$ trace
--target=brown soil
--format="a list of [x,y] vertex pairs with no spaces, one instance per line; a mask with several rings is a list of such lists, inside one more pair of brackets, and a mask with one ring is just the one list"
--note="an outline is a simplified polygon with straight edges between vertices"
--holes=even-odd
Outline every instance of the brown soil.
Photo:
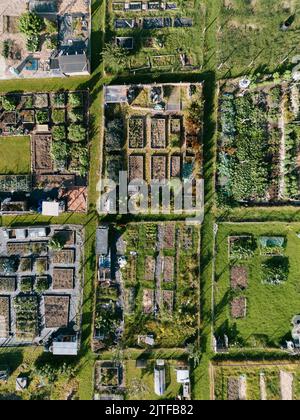
[[248,282],[248,270],[246,267],[242,266],[235,266],[231,268],[231,272],[230,276],[231,280],[231,288],[235,289],[239,288],[243,288],[243,289],[247,288]]
[[246,316],[246,298],[244,297],[237,297],[233,299],[231,303],[231,316],[234,318],[245,318]]
[[45,308],[45,328],[54,328],[67,327],[69,320],[69,310],[70,300],[69,296],[44,296]]
[[72,268],[54,268],[53,271],[53,288],[54,290],[59,289],[73,289],[74,287],[74,269]]

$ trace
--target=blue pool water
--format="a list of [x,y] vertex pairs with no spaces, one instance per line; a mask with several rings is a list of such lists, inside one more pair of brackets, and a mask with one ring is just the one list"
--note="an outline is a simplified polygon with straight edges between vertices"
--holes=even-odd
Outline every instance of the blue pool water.
[[37,71],[38,69],[38,60],[36,59],[30,59],[32,60],[28,61],[25,67],[26,70],[29,71]]

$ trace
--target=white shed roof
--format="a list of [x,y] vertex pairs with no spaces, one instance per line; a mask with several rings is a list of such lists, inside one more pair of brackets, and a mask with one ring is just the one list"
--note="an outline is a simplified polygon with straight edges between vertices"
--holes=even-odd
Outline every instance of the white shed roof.
[[55,216],[55,217],[59,216],[59,204],[58,202],[44,201],[42,203],[42,215],[47,216]]
[[184,383],[188,383],[190,380],[189,370],[177,370],[177,383],[183,384]]
[[76,341],[74,342],[53,342],[52,347],[53,345],[53,355],[72,355],[76,356],[78,353],[78,342]]
[[28,233],[30,238],[45,237],[47,236],[46,229],[41,227],[39,228],[32,228],[28,229]]

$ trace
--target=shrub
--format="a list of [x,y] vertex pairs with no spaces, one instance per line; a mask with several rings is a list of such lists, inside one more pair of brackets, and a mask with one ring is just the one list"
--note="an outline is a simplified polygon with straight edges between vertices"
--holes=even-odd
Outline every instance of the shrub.
[[83,122],[84,118],[83,117],[83,113],[82,109],[71,109],[73,110],[69,111],[68,116],[69,119],[72,123]]
[[84,141],[86,138],[86,129],[83,125],[75,124],[71,124],[68,129],[68,137],[71,141],[78,142]]
[[83,107],[82,106],[82,94],[80,93],[70,93],[68,99],[69,105],[73,108]]
[[45,25],[43,19],[39,17],[36,13],[31,12],[27,12],[23,14],[22,14],[19,19],[19,31],[29,37],[34,35],[38,35],[45,27]]
[[39,293],[42,293],[47,290],[49,289],[50,283],[49,285],[49,280],[47,276],[42,276],[44,277],[38,277],[36,280],[34,289]]
[[13,96],[6,96],[2,98],[2,106],[5,111],[13,111],[15,110],[17,105],[17,101],[15,97]]
[[65,122],[65,111],[61,109],[54,109],[52,113],[52,119],[55,124],[60,124]]
[[37,52],[39,48],[40,40],[38,35],[32,35],[28,37],[27,41],[26,46],[29,52]]
[[57,140],[57,141],[52,142],[51,151],[51,155],[54,161],[57,168],[61,168],[64,169],[67,165],[67,161],[69,153],[68,152],[68,146],[66,142],[61,140]]
[[21,279],[20,284],[20,288],[21,292],[27,293],[32,291],[33,287],[33,281],[31,277],[25,277]]
[[12,43],[13,42],[9,39],[5,40],[4,39],[2,46],[2,56],[6,59],[8,59],[11,53]]
[[39,110],[41,111],[37,111],[36,116],[36,120],[38,124],[44,124],[49,122],[49,117],[48,110]]
[[60,141],[65,140],[66,136],[66,131],[64,126],[54,126],[52,129],[52,135],[54,140],[56,141]]
[[232,239],[231,243],[230,244],[230,256],[233,258],[241,259],[245,259],[249,258],[253,256],[256,248],[256,244],[252,237],[240,237],[238,238]]
[[287,257],[273,257],[265,261],[262,265],[262,273],[263,275],[262,282],[268,284],[275,285],[280,284],[288,279],[289,269],[289,262]]
[[57,251],[58,251],[62,250],[65,244],[65,243],[62,238],[58,236],[55,236],[49,241],[48,245],[50,250]]
[[107,69],[112,72],[117,72],[123,70],[127,65],[128,54],[128,50],[125,49],[113,43],[110,43],[105,45],[102,54],[102,58],[104,62]]
[[54,34],[58,32],[58,27],[56,21],[53,21],[49,19],[45,18],[44,21],[45,31],[50,34]]
[[53,102],[55,107],[64,107],[65,105],[65,94],[62,92],[58,92],[54,94],[53,95]]

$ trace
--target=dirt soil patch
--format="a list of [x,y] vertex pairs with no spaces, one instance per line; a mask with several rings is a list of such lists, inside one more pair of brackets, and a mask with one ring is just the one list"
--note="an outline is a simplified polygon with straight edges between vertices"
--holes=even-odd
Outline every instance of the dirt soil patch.
[[16,289],[16,277],[0,277],[0,292],[14,292]]
[[170,172],[171,177],[181,178],[181,156],[177,155],[173,155],[172,157],[171,155],[171,174]]
[[74,287],[74,269],[72,268],[54,268],[53,271],[53,288],[54,290],[59,289],[73,289]]
[[171,223],[166,223],[164,226],[164,240],[163,247],[166,249],[174,249],[175,245],[175,224]]
[[239,318],[245,318],[246,316],[246,298],[244,297],[235,297],[231,302],[231,316],[236,319]]
[[32,136],[32,149],[33,157],[32,162],[34,171],[53,171],[53,162],[51,156],[51,152],[52,136],[45,134],[37,134]]
[[154,291],[149,289],[144,289],[143,292],[143,312],[146,314],[152,314],[154,309]]
[[69,314],[70,296],[44,296],[45,312],[45,328],[56,328],[67,327],[69,322]]
[[52,259],[52,263],[55,264],[73,264],[75,260],[75,250],[71,249],[62,249],[64,250],[55,251],[53,252]]
[[163,310],[170,314],[174,313],[173,312],[174,302],[174,291],[164,290],[162,292],[162,298]]
[[151,142],[152,148],[166,148],[166,119],[162,118],[152,118],[151,123]]
[[129,177],[130,181],[131,181],[135,179],[144,179],[144,156],[142,155],[130,155],[129,158]]
[[236,289],[240,288],[244,289],[247,288],[248,282],[248,271],[247,267],[241,266],[233,266],[231,269],[230,277],[231,281],[231,288]]
[[165,256],[163,260],[163,280],[168,283],[173,281],[174,279],[174,257],[170,256]]
[[7,338],[9,333],[9,323],[10,315],[9,317],[10,302],[10,298],[8,297],[1,297],[0,295],[0,338]]
[[155,271],[156,261],[155,263],[155,258],[154,258],[150,256],[146,256],[145,261],[145,280],[150,281],[154,281]]
[[152,179],[159,180],[163,180],[167,178],[167,156],[162,155],[158,156],[159,155],[156,155],[152,156]]

